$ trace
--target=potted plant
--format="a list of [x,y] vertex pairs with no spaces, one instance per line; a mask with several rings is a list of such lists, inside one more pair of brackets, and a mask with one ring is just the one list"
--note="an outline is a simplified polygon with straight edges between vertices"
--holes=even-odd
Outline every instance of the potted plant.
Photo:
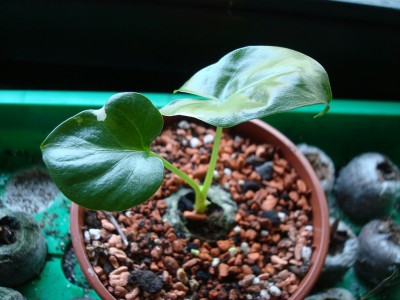
[[[243,292],[265,298],[282,297],[303,298],[315,281],[325,258],[329,233],[328,216],[324,194],[310,166],[294,145],[281,134],[263,122],[250,120],[308,105],[320,103],[327,105],[321,115],[328,111],[331,92],[328,77],[321,65],[304,54],[280,47],[252,46],[233,51],[214,64],[199,71],[177,91],[192,95],[175,101],[159,110],[143,95],[136,93],[115,94],[100,110],[87,110],[65,121],[50,133],[41,146],[44,161],[53,179],[62,192],[81,207],[73,205],[71,212],[72,241],[79,260],[88,279],[93,285],[100,283],[95,290],[105,299],[121,298],[130,299],[182,299],[186,297],[206,297],[211,299],[244,298]],[[193,133],[190,139],[179,139],[195,149],[200,142],[206,144],[205,137],[207,133],[213,142],[196,153],[188,150],[184,159],[189,160],[189,171],[196,164],[191,159],[198,158],[202,165],[202,172],[187,174],[167,159],[168,154],[155,151],[154,140],[172,147],[171,156],[179,155],[182,146],[161,134],[164,119],[168,134],[174,127],[182,135]],[[141,230],[137,227],[148,226],[184,243],[180,247]],[[200,126],[191,120],[176,125],[176,118],[166,118],[179,115],[194,118],[216,127],[215,131]],[[285,184],[296,190],[285,191],[273,181],[287,170],[292,174]],[[227,237],[217,241],[206,235],[217,223],[222,224],[216,232],[226,230]],[[258,196],[258,203],[252,198],[251,211],[255,216],[243,221],[240,212],[249,207],[243,199]],[[287,224],[290,212],[285,202],[308,211],[296,213],[304,220],[292,220]],[[258,255],[270,247],[261,241],[272,239],[291,252],[279,250],[277,246],[265,255]],[[180,239],[181,227],[170,227],[174,213],[188,230]],[[293,283],[290,292],[276,286],[276,276]],[[167,182],[174,182],[179,197],[175,201],[171,191],[163,194]],[[233,149],[253,155],[253,160],[232,153]],[[301,231],[303,243],[299,248],[293,233]],[[107,262],[101,267],[89,265],[88,255],[97,262]],[[284,251],[286,260],[294,259],[290,272],[283,267],[290,263],[281,259]],[[204,226],[203,238],[189,234]],[[187,185],[193,191],[180,193],[178,187]],[[92,229],[85,232],[87,241],[96,241],[85,247],[83,228]],[[212,188],[213,180],[224,186],[217,191]],[[231,162],[233,168],[226,168],[221,164],[224,159]],[[164,205],[173,205],[167,218],[160,216],[168,211]],[[234,140],[224,129],[234,127]],[[115,280],[104,287],[100,281],[106,279]],[[112,214],[106,211],[120,212],[132,208],[140,210]],[[149,249],[142,249],[144,240],[152,244]],[[88,213],[82,207],[106,212]],[[249,178],[237,174],[245,168]],[[253,265],[252,270],[243,270],[242,265]],[[108,240],[117,231],[120,239]],[[235,184],[230,179],[231,174],[239,178]],[[238,223],[244,223],[251,227],[244,230]],[[152,215],[157,221],[147,221],[147,215]],[[109,248],[105,249],[103,238],[107,239]],[[156,258],[157,263],[150,263],[150,257]],[[119,251],[127,248],[128,256]],[[268,273],[264,268],[264,262],[270,268]],[[164,178],[164,168],[170,171]],[[312,223],[308,221],[312,209]],[[134,239],[141,235],[140,243]],[[172,254],[170,248],[180,252]],[[238,193],[246,191],[246,197]]]

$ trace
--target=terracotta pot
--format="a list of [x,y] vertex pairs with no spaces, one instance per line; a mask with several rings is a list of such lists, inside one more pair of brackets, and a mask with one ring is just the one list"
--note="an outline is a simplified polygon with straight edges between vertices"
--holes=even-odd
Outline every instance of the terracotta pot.
[[[329,241],[329,218],[326,198],[318,179],[315,174],[311,166],[307,160],[290,140],[281,133],[269,125],[259,120],[254,120],[249,122],[243,123],[233,128],[235,133],[246,137],[256,142],[263,142],[278,146],[284,157],[296,171],[312,192],[310,199],[313,215],[312,219],[313,231],[313,253],[311,259],[311,265],[309,271],[302,280],[296,292],[292,295],[290,299],[303,299],[310,291],[313,286],[316,282],[323,266],[325,258],[327,253]],[[81,228],[84,224],[84,219],[85,209],[72,203],[70,216],[71,232],[73,246],[79,263],[90,285],[92,286],[102,299],[115,299],[102,284],[95,273],[89,261],[86,253],[84,240]],[[177,120],[177,118],[167,118],[165,121],[167,124]]]

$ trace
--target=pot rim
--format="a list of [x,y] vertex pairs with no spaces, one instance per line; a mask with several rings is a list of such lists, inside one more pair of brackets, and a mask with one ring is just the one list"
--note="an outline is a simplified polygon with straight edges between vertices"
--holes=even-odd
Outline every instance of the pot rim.
[[[253,136],[260,132],[264,132],[264,135],[270,136],[267,142],[274,145],[278,144],[285,158],[291,165],[312,191],[310,200],[312,208],[313,242],[313,252],[311,258],[311,264],[307,273],[301,280],[297,290],[290,297],[291,300],[305,298],[316,282],[324,264],[325,258],[327,254],[329,242],[329,216],[326,198],[319,181],[312,167],[308,161],[298,148],[284,135],[279,131],[263,121],[259,120],[252,120],[233,127],[234,132],[243,132],[250,129]],[[71,238],[76,257],[90,286],[93,287],[100,297],[105,300],[113,300],[115,299],[100,281],[89,261],[86,251],[84,239],[81,230],[83,223],[85,209],[72,202],[70,214],[70,222]],[[181,119],[180,117],[169,117],[164,120],[174,120]],[[258,138],[251,137],[254,141]]]

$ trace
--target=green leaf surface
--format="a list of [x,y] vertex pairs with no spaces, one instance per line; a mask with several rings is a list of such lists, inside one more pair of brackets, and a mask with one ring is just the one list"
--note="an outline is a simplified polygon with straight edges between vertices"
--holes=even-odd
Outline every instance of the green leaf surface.
[[202,97],[203,99],[178,99],[161,109],[161,113],[166,116],[183,115],[196,118],[215,126],[224,127],[229,127],[252,119],[264,117],[271,114],[282,112],[309,105],[318,104],[325,104],[327,111],[332,95],[328,75],[322,66],[315,60],[299,52],[284,48],[269,46],[251,46],[238,49],[228,54],[216,63],[199,71],[177,91]]
[[160,159],[151,155],[150,144],[161,132],[163,125],[163,120],[159,111],[145,96],[135,93],[123,93],[112,96],[101,109],[84,111],[67,120],[54,129],[41,145],[43,159],[52,178],[63,193],[71,200],[89,209],[113,211],[128,209],[145,201],[161,186],[164,173],[163,164]]

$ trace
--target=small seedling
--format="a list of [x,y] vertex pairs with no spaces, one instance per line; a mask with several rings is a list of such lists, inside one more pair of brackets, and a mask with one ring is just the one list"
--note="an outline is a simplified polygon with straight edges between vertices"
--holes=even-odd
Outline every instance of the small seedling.
[[[195,191],[195,210],[199,213],[205,213],[208,203],[206,197],[211,184],[218,157],[218,151],[223,129],[253,119],[313,104],[326,104],[325,108],[318,116],[323,115],[329,108],[329,103],[332,97],[327,73],[319,63],[304,54],[285,48],[266,46],[250,46],[233,51],[217,62],[199,71],[176,92],[190,94],[182,99],[176,100],[159,110],[143,95],[136,93],[124,93],[113,95],[101,109],[84,111],[67,120],[54,129],[41,145],[44,161],[51,176],[59,188],[69,199],[86,208],[97,210],[118,211],[127,209],[142,203],[154,194],[161,185],[164,174],[164,167],[182,178]],[[161,132],[163,125],[162,115],[167,116],[181,115],[196,118],[216,127],[214,142],[208,170],[204,182],[200,185],[170,162],[151,150],[150,145]]]

